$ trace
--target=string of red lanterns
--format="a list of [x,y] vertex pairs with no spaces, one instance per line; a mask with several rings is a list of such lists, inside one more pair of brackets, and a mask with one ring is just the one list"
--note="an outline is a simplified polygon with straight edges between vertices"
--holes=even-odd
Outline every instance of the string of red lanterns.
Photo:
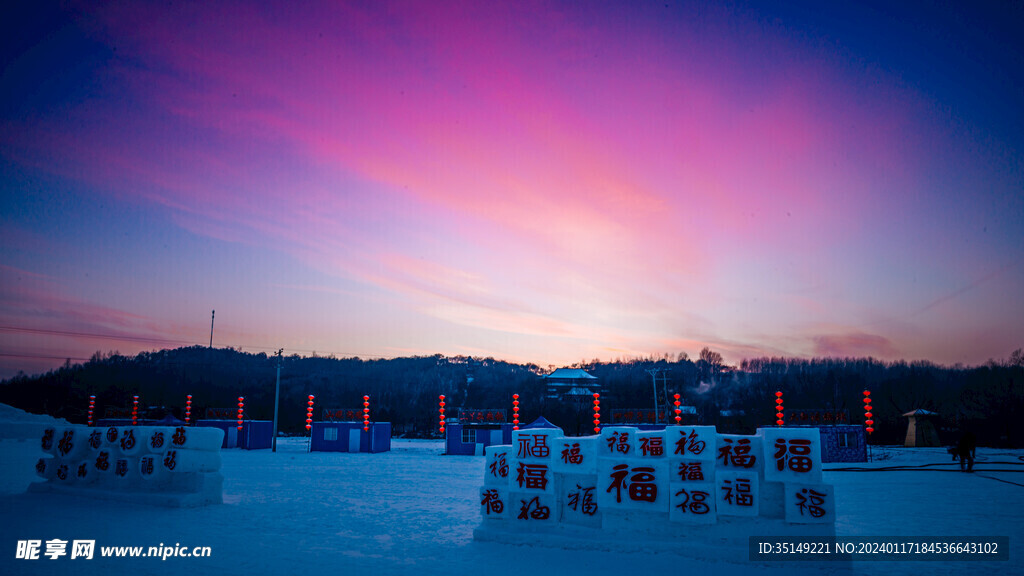
[[192,405],[191,407],[192,401],[192,395],[187,395],[185,414],[185,422],[187,426],[190,422],[191,411]]
[[139,396],[135,395],[133,398],[132,421],[132,425],[135,426],[137,425],[137,421],[138,413]]
[[519,430],[519,394],[513,394],[513,430]]
[[873,419],[870,394],[870,390],[864,390],[863,393],[864,397],[863,401],[864,403],[866,431],[869,435],[874,431],[873,425],[874,423]]
[[307,408],[305,426],[307,432],[311,431],[312,417],[313,413],[314,401],[314,395],[308,395]]
[[783,400],[782,398],[783,394],[780,390],[775,393],[776,399],[775,401],[776,405],[775,410],[777,411],[776,420],[777,426],[782,426],[784,423],[784,411]]
[[363,399],[363,420],[364,426],[363,430],[368,432],[369,428],[369,396],[364,394]]
[[593,421],[594,425],[594,430],[595,434],[600,434],[600,397],[599,393],[593,393],[593,405],[594,417]]
[[674,404],[675,408],[674,409],[675,417],[674,417],[676,425],[680,425],[681,421],[680,394],[676,393],[674,396]]
[[445,395],[439,395],[439,432],[443,435],[445,432]]
[[91,427],[93,424],[93,417],[95,405],[95,396],[91,394],[90,398],[88,412],[87,425]]
[[244,409],[244,397],[238,397],[237,425],[237,430],[240,431],[243,429]]

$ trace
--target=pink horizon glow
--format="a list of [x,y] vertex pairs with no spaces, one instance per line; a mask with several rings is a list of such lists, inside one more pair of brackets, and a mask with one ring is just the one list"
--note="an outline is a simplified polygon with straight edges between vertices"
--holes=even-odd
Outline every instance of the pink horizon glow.
[[[666,18],[653,6],[582,9],[570,4],[541,2],[505,7],[473,3],[388,3],[254,7],[244,3],[158,7],[134,4],[78,8],[77,23],[89,39],[111,50],[86,97],[40,117],[3,119],[4,160],[51,180],[98,215],[94,226],[74,226],[76,237],[12,215],[3,259],[4,325],[205,342],[210,308],[219,310],[215,344],[387,357],[406,352],[486,355],[542,365],[716,348],[733,364],[749,356],[867,356],[972,363],[1005,356],[1024,343],[1024,329],[1006,319],[1024,281],[1013,214],[1020,214],[1019,175],[993,171],[996,143],[948,121],[942,103],[883,68],[858,67],[858,58],[760,21],[747,10],[685,9]],[[61,339],[22,341],[0,332],[0,341],[23,352],[61,349]],[[993,195],[977,203],[959,183],[972,182]],[[46,256],[50,243],[78,254],[73,262]],[[108,233],[131,226],[138,252]],[[109,348],[75,341],[68,356]],[[116,343],[127,354],[147,347],[129,337]],[[9,270],[47,276],[18,284]]]

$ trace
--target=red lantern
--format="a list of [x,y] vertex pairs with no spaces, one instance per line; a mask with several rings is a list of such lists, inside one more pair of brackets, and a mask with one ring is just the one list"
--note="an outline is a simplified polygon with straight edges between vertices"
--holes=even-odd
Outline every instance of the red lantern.
[[864,398],[863,398],[865,414],[865,422],[866,426],[865,430],[869,435],[874,431],[873,424],[874,424],[872,410],[870,394],[870,390],[864,390],[863,392]]
[[776,417],[776,422],[777,426],[783,426],[784,422],[784,411],[783,400],[782,398],[783,394],[780,390],[775,393],[776,398],[775,402],[777,406],[775,408],[777,412]]
[[191,409],[192,399],[192,395],[186,395],[185,421],[186,425],[190,424]]
[[237,430],[240,431],[243,429],[244,409],[244,397],[238,397],[237,425]]
[[443,395],[439,395],[439,432],[444,435],[445,429],[445,395],[441,394]]
[[314,395],[308,395],[307,406],[306,423],[305,427],[307,431],[311,431],[312,418],[314,403]]
[[137,425],[138,407],[138,400],[139,396],[135,395],[137,396],[133,396],[132,422],[133,426]]
[[363,419],[364,427],[364,431],[368,431],[369,427],[369,396],[364,394],[363,398],[364,402],[363,403],[364,407],[363,412],[364,412]]
[[87,422],[88,426],[93,426],[93,416],[95,405],[95,396],[91,395],[90,397]]
[[595,434],[600,434],[600,404],[599,400],[600,396],[598,393],[593,393],[594,429]]
[[519,394],[513,394],[513,430],[519,430]]

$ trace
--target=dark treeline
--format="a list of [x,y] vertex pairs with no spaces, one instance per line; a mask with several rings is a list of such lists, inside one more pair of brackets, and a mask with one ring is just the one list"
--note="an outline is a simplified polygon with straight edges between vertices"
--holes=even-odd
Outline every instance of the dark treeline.
[[[935,421],[943,444],[953,444],[963,428],[973,430],[985,446],[1024,447],[1024,429],[1017,425],[1024,416],[1024,359],[1019,349],[1004,361],[993,361],[978,367],[945,367],[925,362],[883,362],[872,359],[814,359],[762,358],[745,360],[737,367],[724,365],[720,355],[705,348],[695,362],[685,355],[575,364],[597,377],[602,388],[602,412],[617,408],[654,408],[652,371],[656,371],[660,407],[677,392],[684,405],[697,407],[697,422],[718,426],[721,432],[747,433],[774,422],[774,392],[783,391],[787,413],[807,409],[847,409],[853,423],[863,423],[862,390],[871,389],[876,433],[871,442],[882,444],[903,443],[907,420],[900,415],[917,408],[939,413]],[[362,408],[362,395],[371,395],[372,420],[392,422],[394,434],[426,436],[436,433],[438,394],[445,394],[450,417],[460,408],[503,409],[511,416],[512,393],[520,394],[522,422],[543,415],[570,433],[585,433],[590,427],[590,407],[544,400],[544,369],[486,358],[436,356],[372,360],[294,355],[281,357],[280,430],[296,434],[303,431],[307,395],[316,395],[316,419],[324,408]],[[183,418],[186,393],[193,395],[193,418],[202,418],[206,408],[234,408],[239,395],[246,397],[246,418],[271,420],[278,357],[226,349],[191,347],[127,356],[97,353],[85,364],[70,364],[36,377],[20,375],[0,383],[0,403],[84,424],[89,395],[96,395],[99,418],[106,407],[128,408],[136,394],[151,417],[167,412]]]

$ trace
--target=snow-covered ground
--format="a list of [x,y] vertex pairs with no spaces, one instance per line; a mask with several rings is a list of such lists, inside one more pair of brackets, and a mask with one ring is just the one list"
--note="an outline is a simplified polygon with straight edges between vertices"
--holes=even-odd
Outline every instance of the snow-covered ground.
[[[824,480],[836,486],[839,536],[1010,536],[1009,562],[856,562],[851,565],[789,561],[751,566],[743,554],[731,561],[697,560],[662,550],[654,552],[638,541],[620,542],[604,550],[512,545],[473,541],[473,530],[481,523],[477,494],[483,481],[484,457],[443,456],[440,441],[392,440],[392,452],[376,454],[307,453],[304,439],[282,439],[278,452],[231,450],[223,452],[224,504],[192,509],[170,509],[24,491],[36,478],[32,467],[39,456],[38,437],[18,441],[7,435],[0,447],[0,574],[258,574],[379,576],[389,574],[583,575],[730,574],[957,574],[983,569],[987,574],[1024,574],[1024,549],[1020,536],[1024,491],[1024,450],[979,449],[976,474],[962,474],[943,449],[873,448],[874,462],[852,466],[873,471],[825,471]],[[15,553],[18,540],[96,540],[96,546],[211,546],[209,558],[118,558],[17,560]],[[0,430],[29,418],[9,408],[0,409]]]

